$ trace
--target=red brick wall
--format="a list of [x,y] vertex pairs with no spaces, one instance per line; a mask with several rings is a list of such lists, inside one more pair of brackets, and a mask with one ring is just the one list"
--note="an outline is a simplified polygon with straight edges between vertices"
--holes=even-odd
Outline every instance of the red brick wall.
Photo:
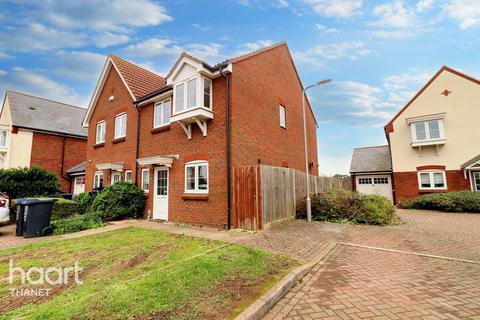
[[[409,199],[413,199],[424,194],[429,193],[428,191],[419,191],[418,177],[417,172],[394,172],[395,197],[396,203],[400,203],[401,201]],[[449,191],[471,190],[470,182],[467,175],[467,179],[464,178],[463,171],[459,170],[446,170],[446,175],[448,192]],[[444,191],[431,191],[434,192],[446,192]]]
[[[87,154],[86,158],[88,161],[86,175],[86,191],[91,190],[93,185],[93,175],[97,170],[96,165],[109,162],[124,162],[124,170],[132,170],[132,177],[135,178],[136,148],[137,116],[136,109],[132,102],[132,98],[123,83],[117,72],[112,68],[108,75],[89,123],[88,133]],[[117,143],[113,143],[114,137],[114,120],[116,115],[123,112],[127,112],[127,132],[125,141]],[[101,120],[106,120],[106,136],[104,145],[100,147],[95,147],[96,135],[96,124]],[[109,171],[104,171],[104,185],[110,184],[110,175]],[[113,95],[113,100],[109,102],[109,97]],[[124,178],[122,173],[122,179]]]
[[[263,165],[282,166],[284,161],[288,162],[288,166],[298,170],[305,171],[302,102],[302,89],[295,72],[295,68],[291,59],[287,46],[277,47],[233,64],[233,70],[231,87],[232,109],[232,157],[234,165],[254,165],[260,160]],[[307,135],[309,143],[309,160],[315,163],[312,173],[318,175],[318,166],[316,136],[316,125],[312,114],[307,106]],[[279,104],[285,106],[287,129],[279,126]]]
[[85,161],[87,140],[83,139],[67,137],[65,141],[63,176],[61,171],[62,165],[62,159],[63,137],[55,135],[34,132],[33,135],[31,157],[30,165],[41,167],[56,174],[61,186],[61,192],[71,192],[70,185],[70,179],[63,177],[68,177],[66,171],[70,168],[84,161]]

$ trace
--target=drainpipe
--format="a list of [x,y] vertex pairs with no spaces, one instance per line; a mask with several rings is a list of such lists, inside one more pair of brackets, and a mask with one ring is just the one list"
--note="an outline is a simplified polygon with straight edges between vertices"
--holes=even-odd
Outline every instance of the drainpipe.
[[140,134],[140,123],[141,117],[140,110],[138,105],[138,101],[134,101],[135,107],[137,110],[137,116],[138,114],[137,121],[137,129],[136,148],[135,167],[135,183],[138,187],[138,164],[137,160],[139,156],[139,152]]
[[227,230],[231,230],[231,173],[230,152],[231,154],[230,137],[229,111],[229,77],[223,73],[223,69],[224,68],[220,69],[220,74],[225,77],[225,81],[226,93],[225,92],[226,102],[225,106],[226,110],[226,119],[225,123],[226,131],[226,156],[227,190]]

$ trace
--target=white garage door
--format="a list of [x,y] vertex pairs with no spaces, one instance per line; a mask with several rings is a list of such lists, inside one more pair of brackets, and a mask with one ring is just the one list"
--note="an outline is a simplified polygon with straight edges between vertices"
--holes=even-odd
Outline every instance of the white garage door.
[[361,176],[356,176],[356,189],[359,193],[380,195],[384,196],[393,201],[392,196],[392,192],[391,177],[388,175],[363,175]]

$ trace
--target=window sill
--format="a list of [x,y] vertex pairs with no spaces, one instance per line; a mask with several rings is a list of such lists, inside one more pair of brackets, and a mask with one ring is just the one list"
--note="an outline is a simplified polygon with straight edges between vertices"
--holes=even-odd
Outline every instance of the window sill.
[[433,140],[417,141],[415,141],[411,143],[412,147],[417,147],[435,145],[442,145],[446,144],[446,139],[437,139]]
[[93,146],[95,148],[97,148],[104,147],[105,143],[106,142],[100,142],[102,143],[98,143]]
[[170,124],[166,125],[165,125],[158,127],[152,129],[151,132],[153,134],[166,131],[170,130]]
[[113,140],[112,141],[113,145],[114,144],[118,143],[123,142],[126,140],[126,137],[119,137],[121,138],[117,138]]
[[448,189],[419,189],[419,193],[439,193],[448,192]]
[[195,200],[208,201],[208,194],[193,194],[185,193],[182,195],[182,199],[185,200]]

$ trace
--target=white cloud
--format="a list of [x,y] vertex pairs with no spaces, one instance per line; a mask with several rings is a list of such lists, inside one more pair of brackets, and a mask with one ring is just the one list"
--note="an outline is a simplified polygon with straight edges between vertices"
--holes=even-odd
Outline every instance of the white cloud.
[[275,8],[285,8],[289,7],[289,4],[287,0],[278,0],[271,5]]
[[199,30],[203,32],[211,30],[211,27],[201,25],[197,23],[193,23],[192,26],[194,28]]
[[14,57],[4,52],[0,51],[0,60],[2,60],[13,59]]
[[248,53],[254,51],[273,45],[273,43],[271,40],[267,40],[263,39],[265,40],[258,40],[254,42],[249,42],[241,44],[237,46],[240,49],[234,54],[236,55],[240,55]]
[[319,175],[332,176],[336,174],[349,174],[349,167],[351,159],[351,155],[345,156],[340,156],[334,155],[324,154],[322,150],[319,150],[318,155]]
[[225,57],[221,53],[222,45],[214,43],[208,44],[200,44],[196,43],[192,44],[181,45],[170,39],[151,38],[145,41],[135,44],[130,45],[121,51],[129,56],[137,58],[163,58],[171,61],[177,58],[184,51],[185,51],[198,58],[212,64],[217,63]]
[[380,30],[378,31],[374,31],[370,32],[371,35],[376,38],[383,39],[405,39],[410,38],[418,34],[418,31],[410,30]]
[[355,60],[359,56],[367,56],[372,52],[366,48],[362,42],[353,41],[351,42],[345,42],[329,44],[322,45],[318,45],[306,51],[309,55],[314,55],[323,57],[330,60],[344,58],[346,57]]
[[338,31],[338,30],[334,28],[330,28],[326,26],[316,23],[315,25],[315,29],[319,31],[323,34],[325,34],[334,33]]
[[292,53],[295,64],[308,66],[310,68],[317,69],[321,69],[325,68],[325,65],[322,59],[320,59],[317,55],[313,54],[309,51],[302,52],[298,51],[297,51],[292,52]]
[[130,39],[130,37],[126,35],[122,34],[118,34],[107,32],[96,35],[96,36],[93,37],[94,43],[97,47],[104,48],[121,44],[128,42]]
[[156,25],[173,19],[166,13],[166,9],[162,6],[150,0],[118,0],[114,1],[104,0],[85,0],[83,1],[31,1],[38,5],[40,17],[45,17],[48,21],[61,27],[74,28],[82,27],[91,29],[96,31],[100,30],[117,31],[132,27],[142,27]]
[[403,1],[397,0],[396,1],[376,6],[373,10],[373,15],[379,18],[377,21],[373,23],[373,25],[382,27],[395,28],[408,28],[415,24],[415,13],[413,9],[409,7],[404,6]]
[[411,69],[410,72],[403,73],[389,76],[383,79],[385,88],[389,90],[403,90],[409,88],[413,85],[417,86],[425,83],[431,78],[431,74],[427,72],[421,72],[415,69]]
[[360,14],[363,4],[363,0],[344,0],[340,1],[336,0],[304,0],[304,2],[311,5],[315,13],[324,16],[328,17],[343,18],[348,18]]
[[0,69],[0,76],[6,75],[8,73],[5,71]]
[[418,12],[422,12],[430,10],[434,5],[435,4],[435,0],[419,0],[417,3],[416,8]]
[[22,27],[13,27],[7,28],[2,32],[0,32],[0,42],[4,48],[15,51],[51,50],[61,48],[78,48],[86,44],[86,38],[85,34],[62,31],[47,27],[38,23],[33,23]]
[[238,2],[240,5],[250,7],[251,5],[250,1],[248,0],[239,0]]
[[77,105],[85,108],[88,102],[88,97],[82,97],[73,89],[61,83],[55,81],[34,71],[18,67],[14,67],[12,72],[6,72],[0,75],[0,91],[3,97],[4,92],[8,89],[23,92],[58,101]]
[[91,52],[79,51],[66,52],[62,51],[55,55],[55,67],[54,72],[63,76],[93,83],[98,79],[101,70],[106,58],[104,55]]
[[458,23],[461,30],[465,30],[473,27],[480,26],[480,2],[471,0],[453,0],[445,4],[443,8],[443,13]]

